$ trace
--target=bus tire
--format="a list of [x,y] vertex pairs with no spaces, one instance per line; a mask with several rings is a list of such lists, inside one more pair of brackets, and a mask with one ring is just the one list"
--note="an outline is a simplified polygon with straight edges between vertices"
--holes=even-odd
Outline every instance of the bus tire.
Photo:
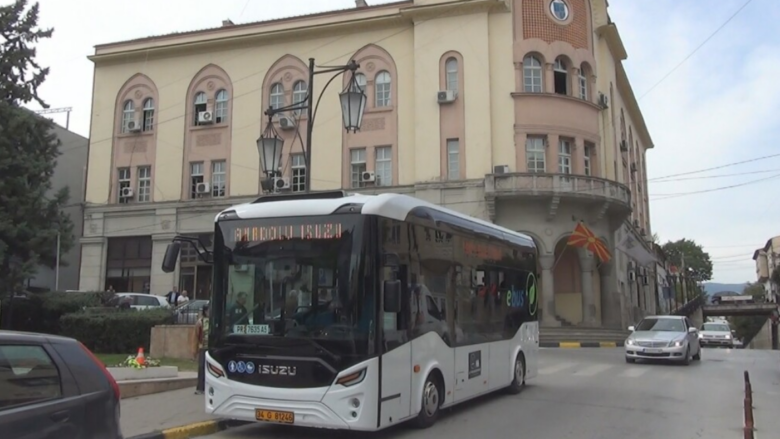
[[508,393],[512,394],[516,394],[520,393],[525,385],[525,379],[526,367],[524,357],[522,353],[518,353],[513,368],[514,374],[513,380],[507,389]]
[[441,384],[435,375],[431,372],[428,376],[424,384],[422,394],[421,409],[415,421],[416,427],[423,429],[428,428],[435,424],[438,418],[442,401],[443,389]]

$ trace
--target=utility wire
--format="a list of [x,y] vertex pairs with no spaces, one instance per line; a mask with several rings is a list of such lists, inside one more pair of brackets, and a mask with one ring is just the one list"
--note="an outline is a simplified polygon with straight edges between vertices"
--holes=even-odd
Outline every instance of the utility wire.
[[694,171],[689,171],[681,173],[665,175],[666,176],[656,177],[648,179],[648,182],[653,181],[664,180],[669,178],[674,177],[689,175],[706,172],[710,171],[738,165],[776,157],[780,157],[780,153],[778,154],[773,154],[769,155],[741,161],[728,163],[726,164],[708,168],[701,169]]
[[773,169],[769,170],[763,170],[749,171],[741,173],[721,174],[706,176],[693,177],[673,178],[662,180],[652,181],[652,183],[663,183],[683,181],[696,180],[718,178],[752,175],[756,174],[775,173],[780,173],[780,169]]
[[738,184],[710,189],[695,191],[679,193],[663,194],[651,194],[651,196],[660,197],[650,201],[657,201],[680,197],[689,195],[706,193],[718,191],[755,184],[760,182],[772,180],[780,177],[780,173],[769,177],[764,178]]

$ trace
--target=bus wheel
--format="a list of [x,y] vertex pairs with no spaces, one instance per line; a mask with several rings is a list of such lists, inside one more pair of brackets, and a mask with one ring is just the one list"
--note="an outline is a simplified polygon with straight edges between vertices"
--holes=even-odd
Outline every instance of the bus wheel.
[[436,421],[439,415],[442,391],[439,382],[433,374],[429,374],[426,380],[423,388],[421,409],[415,423],[418,428],[427,428],[433,425]]
[[518,353],[514,366],[514,377],[512,382],[507,390],[511,394],[516,394],[521,392],[525,384],[525,377],[526,367],[523,355],[520,353]]

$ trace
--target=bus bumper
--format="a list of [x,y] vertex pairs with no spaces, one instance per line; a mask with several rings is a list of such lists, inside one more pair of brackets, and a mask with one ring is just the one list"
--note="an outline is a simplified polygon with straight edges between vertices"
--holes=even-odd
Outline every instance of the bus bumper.
[[[371,359],[340,372],[339,377],[350,375],[365,369],[365,374],[362,381],[347,387],[336,384],[327,387],[303,389],[294,389],[256,386],[229,380],[224,376],[216,377],[206,367],[205,394],[205,412],[214,416],[244,421],[265,422],[286,425],[319,428],[370,431],[377,429],[377,384],[379,379],[377,359]],[[222,368],[206,354],[206,360],[218,369]]]

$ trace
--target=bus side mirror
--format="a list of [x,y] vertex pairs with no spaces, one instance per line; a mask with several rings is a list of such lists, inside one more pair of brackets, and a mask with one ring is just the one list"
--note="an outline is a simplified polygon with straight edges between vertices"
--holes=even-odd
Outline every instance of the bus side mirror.
[[174,271],[176,266],[177,261],[179,256],[181,245],[179,242],[173,242],[167,246],[162,265],[162,270],[166,273],[170,273]]
[[401,280],[387,280],[383,282],[384,298],[383,308],[385,312],[394,313],[401,312]]

